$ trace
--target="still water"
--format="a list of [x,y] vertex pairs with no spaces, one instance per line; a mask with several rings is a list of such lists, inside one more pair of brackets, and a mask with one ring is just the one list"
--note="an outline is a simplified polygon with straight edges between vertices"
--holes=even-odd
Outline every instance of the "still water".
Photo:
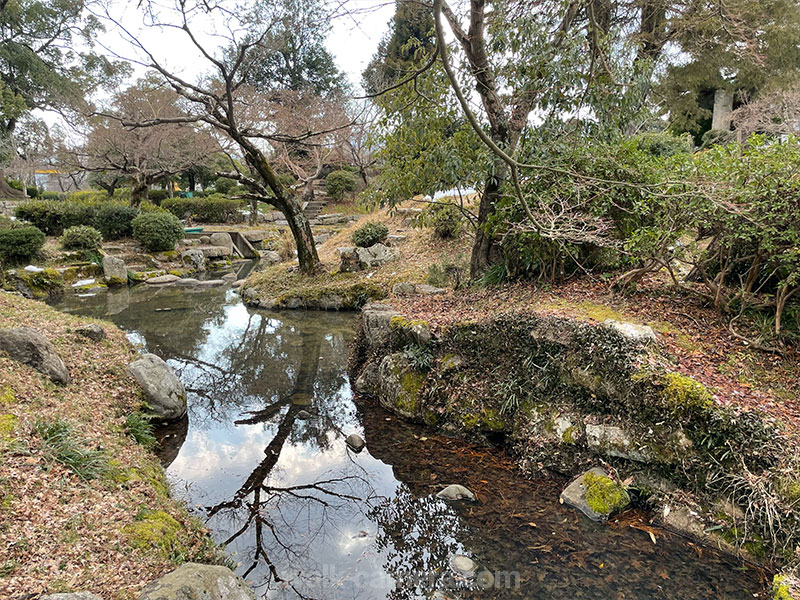
[[[593,599],[741,599],[762,597],[761,571],[657,529],[654,540],[640,527],[641,515],[631,513],[608,525],[595,524],[557,503],[563,480],[525,480],[499,450],[474,447],[405,423],[369,403],[354,401],[346,373],[348,345],[355,323],[354,314],[261,311],[245,307],[234,292],[225,288],[139,288],[64,299],[57,306],[68,312],[109,319],[124,329],[135,344],[166,359],[179,375],[188,390],[189,418],[160,432],[160,452],[175,494],[184,499],[194,514],[206,521],[216,540],[225,544],[241,574],[262,598],[312,598],[322,600],[459,598]],[[449,483],[461,483],[478,493],[481,503],[455,505],[436,499],[435,493]],[[478,577],[453,573],[455,555],[465,555],[479,565]],[[364,436],[368,448],[356,455],[343,442],[353,432]]]

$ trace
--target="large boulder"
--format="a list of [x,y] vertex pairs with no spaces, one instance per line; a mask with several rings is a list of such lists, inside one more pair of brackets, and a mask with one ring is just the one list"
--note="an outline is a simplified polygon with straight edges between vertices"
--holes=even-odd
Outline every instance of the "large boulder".
[[76,333],[93,341],[101,341],[106,338],[106,334],[102,327],[96,324],[86,324],[75,329]]
[[377,348],[383,346],[388,343],[391,337],[391,320],[395,317],[401,317],[401,314],[389,305],[380,303],[369,303],[362,308],[362,326],[365,339],[370,348]]
[[187,409],[185,388],[173,371],[159,356],[147,353],[128,365],[128,371],[143,389],[150,411],[158,418],[169,420],[179,419],[185,416]]
[[230,246],[209,246],[198,248],[203,253],[204,257],[208,259],[219,258],[227,257],[232,255],[232,245]]
[[233,246],[233,242],[231,237],[229,233],[223,232],[219,232],[217,233],[213,233],[210,237],[210,242],[211,246],[228,248],[232,251]]
[[191,266],[194,271],[200,272],[205,271],[205,256],[202,250],[195,248],[191,248],[184,251],[181,255],[181,259],[184,264]]
[[67,368],[54,347],[44,336],[35,330],[27,327],[0,329],[0,351],[6,352],[12,359],[29,366],[48,377],[55,382],[63,384],[69,384],[71,379]]
[[338,248],[341,262],[340,267],[340,272],[353,272],[363,270],[376,268],[390,261],[394,260],[397,256],[396,251],[383,244],[378,243],[368,248],[353,247]]
[[227,567],[215,565],[205,565],[194,563],[185,563],[178,568],[146,586],[139,594],[139,600],[255,600],[255,594],[245,581]]
[[399,352],[388,355],[383,358],[378,366],[377,387],[377,396],[380,403],[385,408],[405,418],[415,419],[420,417],[422,410],[422,404],[420,392],[426,376],[414,367],[404,353]]
[[262,259],[266,264],[271,265],[280,263],[282,260],[281,255],[275,251],[267,250],[260,253]]
[[108,285],[122,285],[127,284],[128,279],[126,266],[123,260],[113,256],[107,255],[103,257],[102,263],[103,273],[105,281]]

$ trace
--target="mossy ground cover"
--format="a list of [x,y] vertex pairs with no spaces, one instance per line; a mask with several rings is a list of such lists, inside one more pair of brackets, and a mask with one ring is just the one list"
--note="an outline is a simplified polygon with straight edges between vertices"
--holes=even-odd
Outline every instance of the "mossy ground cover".
[[[213,550],[206,531],[170,495],[163,472],[155,456],[133,440],[125,421],[141,404],[140,393],[124,371],[134,352],[123,332],[111,324],[98,321],[109,337],[97,343],[75,333],[78,326],[94,320],[62,314],[39,302],[0,292],[0,327],[29,326],[41,332],[54,344],[70,371],[74,382],[67,387],[57,386],[31,369],[0,354],[0,589],[11,598],[44,593],[89,590],[107,598],[134,598],[137,590],[185,560],[208,560]],[[144,514],[168,515],[173,535],[163,543],[140,535]]]

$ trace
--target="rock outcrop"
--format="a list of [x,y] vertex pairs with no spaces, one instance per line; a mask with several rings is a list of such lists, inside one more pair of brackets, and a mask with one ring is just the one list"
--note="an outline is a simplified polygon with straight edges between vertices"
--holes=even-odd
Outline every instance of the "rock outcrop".
[[255,600],[255,594],[245,581],[228,568],[223,566],[187,563],[146,586],[139,594],[139,600]]
[[89,324],[76,328],[76,333],[93,341],[101,341],[107,337],[104,329],[96,324]]
[[159,357],[153,354],[145,354],[128,365],[128,371],[143,389],[149,409],[155,417],[166,420],[174,420],[179,419],[186,415],[187,408],[185,388],[171,368]]
[[196,272],[201,272],[205,271],[205,255],[202,250],[195,248],[190,248],[181,253],[181,261],[192,268]]
[[26,327],[0,329],[0,350],[8,354],[13,360],[27,365],[46,376],[56,383],[69,384],[71,380],[68,370],[52,343],[36,330]]
[[384,244],[379,243],[367,248],[353,247],[348,247],[338,248],[341,262],[340,267],[340,272],[354,272],[364,270],[373,269],[393,260],[397,257],[397,252]]

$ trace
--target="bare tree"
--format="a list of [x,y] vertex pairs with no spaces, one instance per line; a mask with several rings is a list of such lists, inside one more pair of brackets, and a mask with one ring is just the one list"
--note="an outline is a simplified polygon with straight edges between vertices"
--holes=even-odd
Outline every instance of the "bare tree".
[[[171,88],[186,101],[189,114],[183,117],[145,119],[127,123],[131,126],[150,127],[173,123],[206,123],[226,136],[237,145],[249,173],[239,170],[224,175],[236,179],[248,189],[250,199],[271,204],[284,214],[296,243],[300,269],[307,273],[316,271],[320,264],[313,238],[312,230],[300,203],[280,181],[277,175],[270,143],[290,143],[302,147],[313,148],[338,127],[292,133],[282,132],[282,124],[270,117],[267,107],[258,105],[268,99],[262,90],[256,90],[247,84],[266,54],[274,50],[269,46],[270,32],[280,24],[283,15],[264,11],[257,20],[242,12],[236,3],[224,0],[211,4],[197,0],[177,0],[171,8],[147,6],[147,25],[168,33],[173,44],[177,39],[176,34],[183,36],[208,68],[208,73],[198,81],[190,81],[177,70],[171,68],[126,27],[107,12],[105,16],[137,50],[141,58],[128,60],[156,71]],[[224,26],[208,32],[209,17],[214,17]]]
[[[75,159],[87,171],[105,175],[95,181],[111,195],[123,177],[131,182],[131,205],[138,206],[146,197],[150,186],[164,181],[205,160],[217,147],[211,135],[189,122],[180,122],[188,116],[179,104],[180,97],[171,89],[149,80],[141,80],[115,97],[110,111],[93,117],[90,122],[90,129],[85,146],[75,151]],[[171,121],[156,127],[141,128],[131,127],[125,123],[161,120]]]

